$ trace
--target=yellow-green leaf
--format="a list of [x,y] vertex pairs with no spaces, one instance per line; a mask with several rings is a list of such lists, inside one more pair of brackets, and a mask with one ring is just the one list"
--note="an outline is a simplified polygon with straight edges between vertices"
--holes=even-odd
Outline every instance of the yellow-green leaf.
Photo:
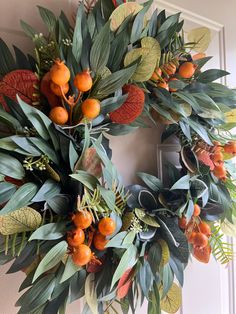
[[211,41],[211,34],[210,29],[209,29],[206,27],[199,27],[201,28],[196,28],[192,30],[188,33],[188,41],[190,42],[194,42],[195,44],[193,49],[197,52],[205,52],[207,49]]
[[170,256],[170,253],[169,248],[167,244],[163,239],[159,239],[158,241],[161,247],[162,253],[161,259],[161,263],[159,263],[163,266],[167,264],[169,260]]
[[227,112],[223,115],[225,115],[225,122],[228,123],[236,123],[236,109],[232,109],[234,110],[231,110]]
[[136,216],[142,221],[148,225],[154,227],[158,227],[160,226],[154,217],[151,216],[147,214],[146,213],[143,209],[137,208],[136,207],[135,212]]
[[236,239],[236,219],[234,216],[233,219],[233,223],[230,222],[226,219],[222,222],[221,227],[222,232],[226,235],[231,237],[235,237]]
[[166,312],[171,314],[175,314],[179,309],[181,305],[182,301],[182,292],[180,287],[175,283],[173,283],[172,287],[171,287],[166,296],[162,299],[160,303],[161,307],[162,310]]
[[87,277],[85,283],[85,298],[88,305],[90,309],[93,314],[98,314],[98,303],[95,286],[95,282],[94,273],[90,273]]
[[30,207],[23,207],[3,216],[0,216],[0,233],[4,235],[9,235],[22,232],[31,231],[35,230],[40,226],[42,219],[41,215],[37,211]]
[[147,81],[152,75],[160,58],[161,54],[161,51],[160,46],[158,42],[155,38],[150,37],[146,37],[141,40],[141,48],[134,49],[128,52],[125,57],[124,61],[124,65],[127,66],[131,64],[138,59],[141,58],[140,62],[135,71],[132,77],[132,79],[138,82],[140,82]]
[[110,25],[112,31],[116,31],[122,23],[128,16],[132,14],[135,15],[143,8],[143,6],[135,2],[128,2],[118,6],[112,13],[110,17],[111,22]]

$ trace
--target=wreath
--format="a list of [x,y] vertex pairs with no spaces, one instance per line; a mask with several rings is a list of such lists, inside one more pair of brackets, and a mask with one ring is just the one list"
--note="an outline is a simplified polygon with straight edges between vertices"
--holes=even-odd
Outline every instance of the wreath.
[[[14,46],[14,57],[4,41],[0,40],[0,122],[0,260],[1,264],[14,260],[8,273],[23,271],[27,274],[19,290],[26,290],[16,303],[20,308],[19,313],[64,313],[66,304],[83,297],[85,301],[84,313],[109,313],[117,302],[123,313],[134,312],[146,297],[148,304],[148,313],[174,313],[180,308],[184,269],[191,256],[206,264],[212,254],[222,264],[228,264],[233,256],[232,246],[224,240],[224,235],[235,235],[235,168],[233,158],[236,153],[235,138],[231,131],[236,124],[236,92],[214,81],[230,73],[216,69],[205,70],[201,69],[210,58],[203,53],[209,43],[209,30],[203,27],[190,32],[188,42],[184,37],[179,13],[166,17],[165,11],[154,11],[149,19],[147,13],[151,5],[151,1],[141,4],[134,2],[124,3],[100,0],[96,4],[79,5],[74,28],[62,11],[58,18],[48,9],[39,7],[39,12],[48,30],[48,34],[39,33],[22,20],[22,27],[35,46],[35,56],[27,55]],[[176,137],[181,147],[179,154],[180,168],[169,163],[165,170],[164,183],[157,176],[141,172],[137,174],[144,184],[125,186],[111,160],[112,153],[107,135],[122,135],[146,126],[165,125],[161,140]],[[199,53],[192,55],[192,48]]]

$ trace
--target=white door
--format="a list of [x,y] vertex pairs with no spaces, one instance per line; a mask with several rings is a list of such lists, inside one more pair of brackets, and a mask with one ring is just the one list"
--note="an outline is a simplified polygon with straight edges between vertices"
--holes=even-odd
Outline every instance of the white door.
[[[202,26],[208,27],[212,30],[213,40],[208,52],[215,57],[210,67],[227,68],[232,74],[226,81],[231,87],[236,86],[236,21],[235,17],[236,7],[236,0],[228,0],[224,2],[212,0],[199,1],[193,0],[171,0],[167,1],[157,1],[153,4],[161,9],[165,8],[169,14],[179,11],[184,13],[182,17],[186,19],[186,29]],[[226,269],[219,265],[213,260],[207,266],[194,261],[188,266],[185,276],[185,285],[183,291],[183,306],[181,310],[181,314],[236,314],[236,309],[235,301],[236,299],[234,286],[236,282],[232,275],[236,273],[236,268],[232,265]],[[122,174],[126,183],[134,182],[136,178],[134,174],[137,170],[157,174],[157,145],[160,141],[160,130],[141,130],[133,134],[120,138],[114,138],[111,143],[114,153],[113,160]],[[58,14],[62,8],[69,15],[71,2],[77,0],[11,0],[5,1],[1,0],[0,5],[1,18],[0,23],[0,36],[9,44],[13,44],[26,51],[30,51],[32,45],[20,30],[19,19],[25,20],[39,30],[43,30],[35,5],[48,7]],[[0,301],[0,314],[15,314],[18,310],[13,306],[19,296],[17,290],[24,278],[24,273],[5,275],[9,265],[0,268],[0,290],[2,294]],[[78,301],[67,308],[67,314],[81,314],[81,307]],[[146,306],[137,312],[141,314],[146,313]]]

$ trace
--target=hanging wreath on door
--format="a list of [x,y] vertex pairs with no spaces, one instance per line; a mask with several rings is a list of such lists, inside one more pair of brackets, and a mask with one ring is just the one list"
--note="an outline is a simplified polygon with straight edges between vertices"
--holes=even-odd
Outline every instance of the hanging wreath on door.
[[[39,12],[48,30],[48,35],[39,33],[26,23],[21,22],[26,35],[31,38],[35,46],[35,58],[14,47],[14,57],[4,42],[0,41],[0,98],[1,102],[0,115],[0,204],[1,264],[14,260],[8,272],[24,271],[27,275],[19,290],[26,290],[16,303],[20,308],[19,313],[64,313],[66,304],[85,296],[84,313],[109,313],[118,302],[124,314],[130,309],[134,312],[137,306],[148,300],[148,313],[175,312],[180,308],[184,269],[191,256],[206,264],[212,254],[222,264],[229,263],[233,256],[232,248],[224,239],[224,234],[235,234],[235,169],[233,159],[236,153],[236,143],[231,131],[236,122],[235,91],[214,81],[230,73],[215,69],[205,70],[201,69],[211,59],[202,52],[209,44],[209,29],[202,28],[191,31],[187,43],[182,32],[183,22],[178,14],[166,17],[165,11],[154,11],[150,19],[146,16],[152,2],[141,4],[134,2],[120,4],[105,0],[99,0],[92,10],[82,4],[78,8],[75,27],[71,26],[63,11],[58,18],[48,9],[39,7]],[[112,162],[108,135],[123,135],[142,127],[152,126],[164,124],[163,141],[172,136],[177,137],[181,147],[179,154],[181,169],[169,164],[165,169],[165,184],[152,174],[138,172],[142,185],[123,186],[120,176]],[[198,54],[190,53],[193,48]]]

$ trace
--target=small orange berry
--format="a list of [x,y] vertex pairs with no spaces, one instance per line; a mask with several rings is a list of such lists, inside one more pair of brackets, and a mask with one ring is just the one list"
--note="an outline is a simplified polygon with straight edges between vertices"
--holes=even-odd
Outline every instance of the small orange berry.
[[80,211],[75,214],[72,218],[73,222],[77,228],[85,229],[89,227],[92,223],[92,216],[89,212],[85,210],[86,211]]
[[224,145],[224,149],[225,153],[236,155],[236,142],[230,142]]
[[195,203],[194,208],[193,216],[199,216],[201,212],[201,209],[199,205],[197,203],[196,205]]
[[86,245],[84,244],[80,244],[75,250],[72,255],[72,259],[75,265],[76,264],[78,266],[83,266],[89,263],[92,257],[92,253],[90,248]]
[[157,87],[163,88],[164,89],[169,90],[169,87],[167,83],[165,82],[159,82],[157,85]]
[[153,73],[151,77],[151,80],[156,81],[158,81],[162,75],[162,70],[159,68],[157,68]]
[[87,98],[82,104],[81,109],[84,116],[85,117],[89,119],[94,119],[99,115],[100,111],[100,103],[97,99]]
[[208,237],[210,237],[211,233],[211,227],[206,223],[207,222],[201,221],[198,226],[200,231]]
[[108,217],[105,217],[101,219],[98,225],[98,229],[101,234],[105,236],[111,235],[115,230],[116,228],[116,224],[114,220],[112,218]]
[[181,229],[186,229],[187,225],[187,221],[185,217],[184,216],[178,219],[178,224]]
[[71,232],[68,232],[67,237],[67,241],[69,245],[73,247],[77,247],[84,242],[85,238],[85,235],[83,230],[79,228],[77,228],[77,229]]
[[190,62],[185,62],[181,64],[179,68],[178,73],[181,77],[187,79],[191,78],[194,74],[197,67],[198,66]]
[[69,116],[67,110],[63,107],[57,106],[53,108],[52,108],[49,114],[49,118],[55,123],[59,125],[64,125],[68,120]]
[[214,171],[213,169],[213,174],[219,179],[225,180],[227,175],[227,173],[226,169],[222,163],[221,165],[219,165],[215,166]]
[[195,234],[192,240],[194,246],[197,247],[202,248],[207,246],[208,244],[208,237],[204,234],[199,232]]
[[77,74],[74,79],[74,84],[77,89],[82,92],[86,92],[90,90],[91,88],[93,83],[89,70],[86,70],[82,72]]
[[64,62],[58,59],[57,59],[52,67],[51,66],[50,73],[50,77],[52,81],[56,84],[60,86],[64,86],[70,79],[70,71],[66,65],[65,66]]
[[93,239],[93,243],[95,248],[100,251],[106,250],[105,249],[105,247],[109,240],[106,239],[106,236],[103,235],[99,233],[96,233]]

